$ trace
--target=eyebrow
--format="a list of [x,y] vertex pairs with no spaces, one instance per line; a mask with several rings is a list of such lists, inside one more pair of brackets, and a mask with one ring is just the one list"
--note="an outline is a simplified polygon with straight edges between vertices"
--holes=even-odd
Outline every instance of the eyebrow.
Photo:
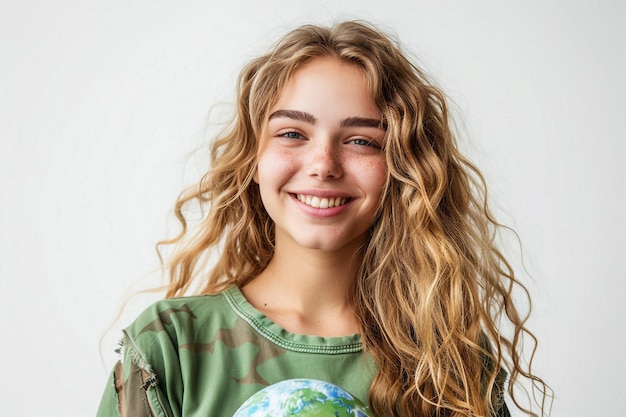
[[311,124],[317,124],[317,119],[311,114],[306,112],[295,110],[277,110],[270,115],[268,120],[271,120],[275,118],[287,118],[299,121],[302,121]]
[[[297,110],[278,110],[269,115],[268,121],[277,118],[287,118],[308,123],[313,125],[317,123],[317,118],[309,113]],[[386,127],[382,120],[362,117],[348,117],[340,121],[340,127],[371,127],[386,130]]]
[[360,117],[348,117],[350,118],[343,119],[340,124],[341,127],[370,127],[377,128],[382,130],[386,130],[382,121],[377,119],[368,118]]

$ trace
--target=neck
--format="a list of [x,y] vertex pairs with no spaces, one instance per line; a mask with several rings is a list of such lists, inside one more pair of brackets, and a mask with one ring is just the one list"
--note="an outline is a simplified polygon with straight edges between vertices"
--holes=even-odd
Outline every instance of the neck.
[[286,293],[290,299],[298,299],[304,303],[309,299],[323,294],[328,303],[337,304],[331,300],[345,300],[357,274],[362,258],[359,246],[360,242],[356,240],[342,247],[331,250],[325,250],[306,248],[277,232],[274,255],[268,266],[256,280],[267,280],[273,284],[273,291]]
[[302,334],[315,334],[321,336],[331,336],[351,334],[359,331],[348,297],[350,289],[354,282],[361,259],[357,247],[352,247],[334,251],[313,250],[295,245],[282,245],[277,241],[274,256],[268,266],[261,274],[242,289],[244,294],[251,304],[287,330]]

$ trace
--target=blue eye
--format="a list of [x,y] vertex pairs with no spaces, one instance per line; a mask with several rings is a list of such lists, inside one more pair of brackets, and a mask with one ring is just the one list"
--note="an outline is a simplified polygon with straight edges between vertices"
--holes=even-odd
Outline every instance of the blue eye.
[[354,144],[359,146],[376,147],[378,146],[373,142],[363,138],[357,138],[350,141]]
[[287,132],[281,133],[279,136],[285,137],[291,139],[301,139],[303,136],[299,133],[295,131],[289,131]]

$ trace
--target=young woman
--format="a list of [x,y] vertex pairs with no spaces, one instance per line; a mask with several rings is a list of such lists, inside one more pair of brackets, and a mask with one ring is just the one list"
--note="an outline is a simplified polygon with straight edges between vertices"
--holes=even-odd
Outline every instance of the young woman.
[[[123,362],[115,367],[98,415],[149,416],[230,416],[261,389],[271,398],[271,387],[285,380],[320,381],[340,388],[354,400],[350,409],[376,416],[509,416],[503,397],[506,386],[516,406],[522,404],[514,384],[523,378],[539,388],[545,400],[547,386],[523,364],[521,350],[523,335],[532,337],[512,299],[512,290],[520,285],[492,239],[497,225],[488,212],[482,175],[456,148],[444,97],[389,38],[364,22],[344,22],[331,27],[303,26],[289,33],[267,54],[252,61],[242,70],[237,98],[237,112],[229,128],[211,145],[211,168],[198,184],[181,195],[175,211],[182,225],[174,253],[168,263],[170,279],[166,299],[151,306],[123,333]],[[199,224],[188,227],[184,208],[194,201],[207,210]],[[510,337],[501,332],[500,323],[514,329]],[[186,295],[199,284],[197,296]],[[215,258],[208,273],[204,267]],[[507,385],[505,368],[511,374]]]

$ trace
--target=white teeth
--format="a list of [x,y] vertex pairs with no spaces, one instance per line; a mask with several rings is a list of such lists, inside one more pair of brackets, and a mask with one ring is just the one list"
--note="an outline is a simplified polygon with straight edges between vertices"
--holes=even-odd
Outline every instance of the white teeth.
[[338,197],[334,198],[328,198],[324,197],[322,198],[315,196],[297,194],[296,197],[297,199],[305,204],[315,208],[319,208],[323,209],[335,207],[345,204],[347,202],[347,198]]

